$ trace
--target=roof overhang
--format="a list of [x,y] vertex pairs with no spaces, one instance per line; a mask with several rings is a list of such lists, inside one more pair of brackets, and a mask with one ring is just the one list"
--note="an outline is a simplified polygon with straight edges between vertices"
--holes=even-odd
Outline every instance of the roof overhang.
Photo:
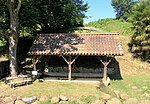
[[33,44],[28,53],[30,55],[68,55],[66,56],[72,55],[91,56],[121,56],[124,54],[119,36],[119,34],[117,33],[102,33],[78,34],[64,34],[60,33],[58,34],[38,34]]

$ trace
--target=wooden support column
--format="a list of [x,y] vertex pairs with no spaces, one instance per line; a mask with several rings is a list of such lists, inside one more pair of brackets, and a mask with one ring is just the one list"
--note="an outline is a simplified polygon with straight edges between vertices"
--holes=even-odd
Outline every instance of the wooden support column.
[[100,61],[104,66],[103,81],[104,82],[108,81],[107,80],[107,67],[109,63],[110,63],[112,58],[108,60],[106,55],[105,57],[104,55],[104,60],[103,60],[99,57],[98,57]]
[[103,62],[104,68],[104,73],[103,77],[104,81],[107,81],[107,65],[110,63],[108,62]]
[[71,80],[71,76],[72,72],[70,71],[72,71],[71,66],[78,57],[77,55],[72,61],[72,57],[70,56],[68,56],[68,61],[63,55],[62,57],[68,65],[68,72],[69,70],[68,75],[68,80],[72,81]]
[[70,55],[69,58],[68,67],[69,71],[68,76],[68,80],[71,80],[71,70],[72,60]]
[[36,71],[37,67],[36,69],[36,65],[41,57],[42,56],[37,57],[39,56],[33,56],[32,62],[33,64],[33,70]]
[[35,72],[36,68],[36,57],[34,55],[32,61],[33,65],[33,69]]

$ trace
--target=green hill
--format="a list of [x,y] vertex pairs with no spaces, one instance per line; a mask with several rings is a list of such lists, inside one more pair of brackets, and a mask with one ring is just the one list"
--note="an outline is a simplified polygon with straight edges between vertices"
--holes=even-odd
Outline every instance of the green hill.
[[118,60],[118,61],[120,65],[120,70],[122,75],[125,76],[127,75],[148,74],[150,73],[150,66],[149,68],[150,64],[149,63],[143,62],[138,59],[133,58],[132,52],[131,54],[129,51],[128,43],[130,42],[130,37],[132,34],[133,33],[131,27],[132,29],[132,24],[128,22],[126,22],[122,20],[117,20],[109,18],[105,19],[104,19],[88,23],[89,24],[85,24],[85,27],[91,27],[95,28],[99,30],[102,30],[104,32],[112,32],[112,33],[116,32],[120,34],[120,36],[122,43],[124,51],[124,56],[119,56],[115,58]]
[[122,20],[117,20],[110,18],[106,18],[108,19],[102,19],[97,21],[91,22],[87,24],[84,25],[87,27],[92,27],[102,30],[106,32],[117,32],[125,36],[128,36],[132,34],[132,29],[131,31],[132,24],[128,22],[126,22]]

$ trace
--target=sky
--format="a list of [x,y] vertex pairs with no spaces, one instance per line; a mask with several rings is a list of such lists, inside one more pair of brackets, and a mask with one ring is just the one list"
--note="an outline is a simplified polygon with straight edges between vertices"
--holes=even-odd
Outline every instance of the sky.
[[95,21],[100,19],[109,18],[115,18],[115,13],[113,7],[111,5],[111,0],[82,0],[86,3],[87,2],[89,6],[89,8],[85,14],[88,18],[86,18],[84,19],[84,23],[89,23],[87,22]]

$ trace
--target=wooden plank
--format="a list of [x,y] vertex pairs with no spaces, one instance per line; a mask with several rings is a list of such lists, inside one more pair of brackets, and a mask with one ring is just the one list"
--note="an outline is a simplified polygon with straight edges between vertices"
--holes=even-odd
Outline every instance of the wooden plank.
[[15,85],[21,84],[25,84],[28,85],[30,81],[31,82],[33,81],[29,79],[20,81],[12,82],[6,83],[12,87],[10,88],[15,88]]
[[12,87],[10,88],[14,88],[16,86],[14,85],[23,84],[30,84],[28,83],[33,81],[27,76],[29,75],[20,75],[16,77],[7,77],[6,79],[6,83]]

